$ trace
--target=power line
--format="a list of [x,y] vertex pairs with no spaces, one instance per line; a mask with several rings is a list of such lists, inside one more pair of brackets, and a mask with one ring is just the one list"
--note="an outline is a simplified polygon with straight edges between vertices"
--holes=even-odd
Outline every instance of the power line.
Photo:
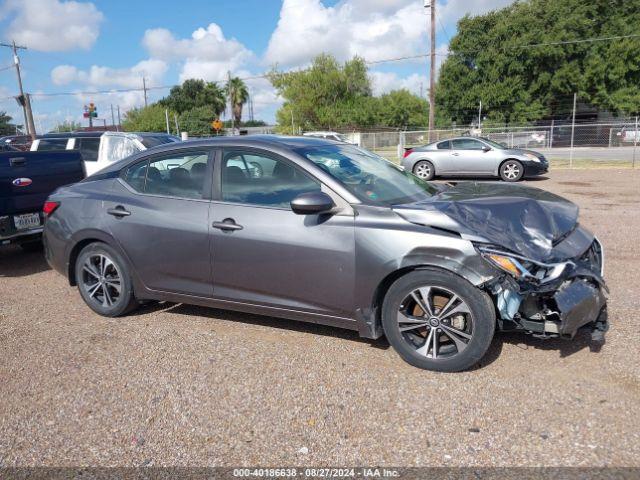
[[[533,48],[545,46],[552,46],[599,42],[604,41],[609,41],[633,38],[640,38],[640,34],[623,35],[570,40],[562,41],[520,45],[513,45],[503,48],[509,50],[516,49]],[[78,95],[98,95],[137,92],[143,92],[145,88],[122,88],[117,89],[85,91],[47,92],[34,93],[30,96],[37,97],[48,97]],[[422,59],[430,56],[430,53],[423,54],[409,55],[377,60],[365,61],[366,65],[375,65],[410,60]],[[239,78],[244,81],[269,78],[271,73],[265,73]],[[160,90],[169,89],[179,85],[146,86],[146,90]],[[456,52],[439,53],[435,52],[437,56],[442,56],[446,57],[460,54]],[[304,72],[310,68],[287,71],[282,73]],[[464,53],[472,53],[487,50],[485,49],[479,49],[475,50],[469,50]],[[14,66],[10,66],[3,69],[11,68]],[[222,78],[219,82],[225,81]]]

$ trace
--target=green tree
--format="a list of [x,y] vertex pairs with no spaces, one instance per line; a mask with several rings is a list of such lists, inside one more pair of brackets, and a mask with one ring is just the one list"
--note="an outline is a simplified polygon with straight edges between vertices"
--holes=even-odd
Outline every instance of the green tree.
[[640,0],[530,0],[517,2],[506,8],[476,17],[467,16],[459,21],[458,32],[450,44],[450,54],[441,67],[436,93],[438,109],[436,113],[440,121],[453,121],[464,124],[472,122],[481,100],[488,119],[498,122],[520,122],[552,117],[570,116],[573,92],[577,93],[581,101],[613,112],[631,114],[640,111],[640,69],[637,62],[640,57],[640,37],[566,44],[560,42],[580,39],[597,38],[635,34],[640,23]]
[[199,106],[183,112],[179,115],[179,123],[181,131],[186,131],[192,135],[212,135],[212,128],[211,123],[218,117],[218,113],[214,109],[209,106]]
[[231,102],[232,112],[236,127],[241,124],[243,105],[248,101],[249,95],[246,85],[243,80],[237,77],[234,77],[229,79],[229,80],[225,86],[225,93]]
[[310,68],[302,71],[283,73],[273,71],[268,77],[284,101],[283,105],[276,114],[278,124],[281,131],[291,133],[292,124],[305,130],[322,128],[324,129],[355,124],[357,112],[354,108],[366,98],[371,96],[371,88],[364,60],[356,57],[341,66],[333,56],[323,54],[314,59]]
[[[125,116],[122,126],[125,131],[154,132],[166,132],[166,119],[165,115],[166,107],[157,103],[141,108],[136,108],[128,111]],[[169,109],[169,118],[171,123],[175,112]]]
[[72,120],[66,120],[56,126],[55,131],[58,132],[71,132],[80,130],[82,128],[82,124],[80,122],[76,122]]
[[4,111],[0,111],[0,135],[4,136],[5,135],[16,135],[16,127],[20,128],[20,125],[16,125],[12,123],[12,117]]
[[376,125],[396,127],[417,126],[425,127],[428,123],[428,102],[424,99],[404,89],[392,91],[378,98],[378,104]]
[[179,86],[175,86],[171,88],[169,95],[158,102],[162,106],[167,107],[180,114],[197,107],[208,107],[215,112],[215,116],[219,116],[225,109],[226,102],[224,90],[213,82],[207,82],[197,79],[187,79]]

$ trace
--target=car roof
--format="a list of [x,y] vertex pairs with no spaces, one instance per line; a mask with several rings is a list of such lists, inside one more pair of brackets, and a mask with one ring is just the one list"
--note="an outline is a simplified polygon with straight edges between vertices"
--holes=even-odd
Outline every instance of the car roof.
[[97,138],[101,136],[106,132],[103,131],[95,131],[91,132],[67,132],[49,133],[37,136],[36,139],[42,139],[65,138],[63,139],[84,137],[93,138]]
[[174,148],[182,148],[187,145],[192,146],[196,145],[209,146],[262,146],[264,147],[273,146],[290,149],[318,146],[333,145],[342,145],[342,143],[333,140],[309,136],[295,136],[273,135],[266,134],[262,135],[228,136],[212,137],[165,145],[161,147],[169,149]]

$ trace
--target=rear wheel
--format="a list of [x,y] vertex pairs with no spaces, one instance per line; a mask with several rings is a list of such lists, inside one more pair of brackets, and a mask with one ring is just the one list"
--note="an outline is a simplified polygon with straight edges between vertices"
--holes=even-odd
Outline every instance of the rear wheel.
[[435,171],[432,163],[428,161],[424,160],[425,161],[420,161],[415,164],[413,170],[414,175],[424,180],[429,180],[433,179],[435,175]]
[[476,364],[484,355],[489,347],[493,337],[495,328],[495,315],[493,305],[488,295],[476,288],[464,279],[446,271],[434,269],[426,269],[412,272],[396,281],[390,288],[384,300],[382,312],[382,322],[384,331],[389,342],[403,359],[410,364],[419,368],[437,371],[452,372],[464,370]]
[[75,268],[75,276],[80,294],[87,305],[98,314],[109,317],[116,317],[130,312],[138,305],[135,298],[128,265],[114,249],[103,243],[92,243],[84,248],[77,257]]
[[514,182],[519,181],[523,177],[524,173],[524,167],[519,161],[515,160],[506,160],[500,167],[499,173],[502,180],[506,182]]

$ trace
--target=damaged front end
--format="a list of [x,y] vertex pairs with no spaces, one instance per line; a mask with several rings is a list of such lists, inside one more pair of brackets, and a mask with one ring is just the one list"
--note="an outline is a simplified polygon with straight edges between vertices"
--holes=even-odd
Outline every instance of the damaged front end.
[[502,248],[484,244],[477,245],[477,249],[486,260],[504,273],[484,286],[495,300],[499,323],[501,330],[521,330],[540,338],[562,337],[573,338],[578,330],[583,327],[591,329],[593,340],[602,342],[608,327],[606,306],[608,290],[603,279],[604,253],[600,243],[595,237],[587,250],[576,257],[551,263],[544,263],[507,251]]

